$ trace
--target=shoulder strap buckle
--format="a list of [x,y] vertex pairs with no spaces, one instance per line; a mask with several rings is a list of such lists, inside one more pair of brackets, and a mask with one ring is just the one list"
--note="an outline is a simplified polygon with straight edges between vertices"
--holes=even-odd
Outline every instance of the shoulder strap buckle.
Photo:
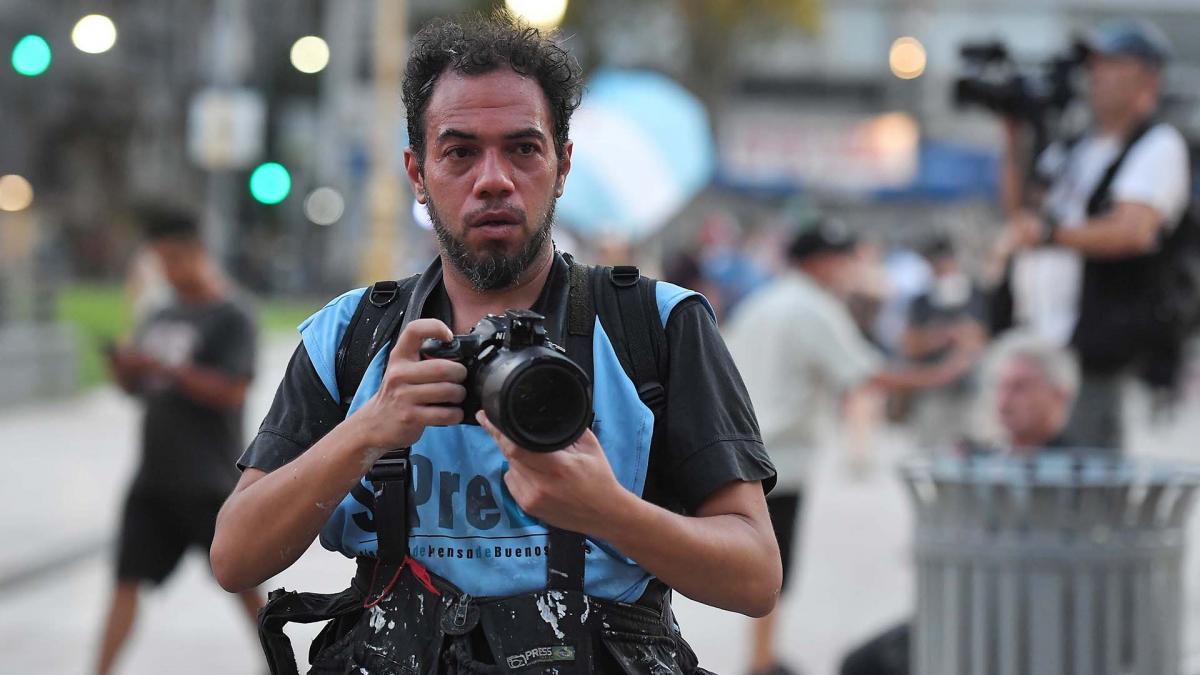
[[386,281],[379,281],[373,284],[369,292],[369,301],[373,306],[381,308],[385,307],[390,304],[396,299],[399,288],[399,283],[393,279]]
[[407,478],[409,465],[409,456],[410,452],[408,448],[402,448],[385,453],[379,458],[368,471],[366,475],[367,479],[373,482],[380,481],[403,480]]
[[657,418],[663,412],[666,402],[666,391],[664,386],[660,382],[654,381],[649,381],[637,388],[638,397]]
[[640,270],[635,266],[622,266],[613,266],[610,271],[610,278],[612,283],[618,287],[630,287],[636,285],[640,276]]

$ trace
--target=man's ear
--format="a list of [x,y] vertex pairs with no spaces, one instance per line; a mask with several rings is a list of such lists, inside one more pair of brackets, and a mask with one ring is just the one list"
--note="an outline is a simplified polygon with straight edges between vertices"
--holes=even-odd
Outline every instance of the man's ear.
[[414,194],[419,203],[424,204],[427,202],[427,195],[424,182],[423,171],[415,151],[410,147],[406,147],[404,151],[404,162],[406,173]]
[[571,167],[571,157],[573,149],[573,142],[569,140],[564,144],[563,151],[563,155],[559,162],[559,169],[556,181],[555,192],[556,197],[561,197],[565,188],[565,182]]

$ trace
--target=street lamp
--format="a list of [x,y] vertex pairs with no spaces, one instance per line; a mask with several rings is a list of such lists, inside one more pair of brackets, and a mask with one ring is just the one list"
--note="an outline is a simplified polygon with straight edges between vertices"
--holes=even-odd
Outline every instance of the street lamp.
[[345,205],[342,195],[335,189],[331,187],[319,187],[311,192],[306,198],[303,204],[303,209],[307,218],[315,224],[325,226],[331,225],[337,222],[343,214]]
[[86,53],[93,54],[101,54],[111,49],[115,44],[117,37],[116,27],[111,19],[106,16],[98,14],[91,14],[83,17],[75,24],[71,34],[71,39],[76,48]]
[[512,14],[537,28],[548,30],[558,27],[563,20],[569,0],[505,0],[506,7]]
[[28,180],[18,174],[0,175],[0,211],[14,212],[21,211],[29,207],[33,200],[33,189]]
[[896,39],[892,44],[889,54],[889,65],[893,74],[900,79],[913,79],[918,77],[924,72],[926,65],[926,51],[921,42],[914,37],[905,36]]
[[329,62],[330,54],[329,48],[325,40],[317,36],[306,36],[298,39],[291,48],[290,57],[292,65],[301,72],[308,74],[315,74],[324,69]]

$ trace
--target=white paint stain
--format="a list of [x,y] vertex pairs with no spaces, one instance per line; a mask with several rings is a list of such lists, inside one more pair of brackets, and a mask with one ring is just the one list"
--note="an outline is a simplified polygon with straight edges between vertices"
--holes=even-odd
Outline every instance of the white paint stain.
[[559,618],[565,617],[566,613],[566,608],[564,604],[562,604],[563,596],[562,591],[550,591],[549,595],[555,602]]
[[369,621],[369,625],[378,633],[385,627],[387,622],[384,611],[377,605],[372,607],[371,608],[371,615]]
[[424,595],[419,593],[418,597],[419,605],[419,613],[422,617],[424,613]]
[[565,615],[565,608],[555,600],[552,604],[552,593],[545,596],[538,595],[537,604],[541,617],[552,629],[558,639],[565,639],[565,634],[558,628],[558,618]]
[[581,624],[586,624],[590,611],[590,604],[589,600],[585,595],[584,600],[585,608],[581,616]]

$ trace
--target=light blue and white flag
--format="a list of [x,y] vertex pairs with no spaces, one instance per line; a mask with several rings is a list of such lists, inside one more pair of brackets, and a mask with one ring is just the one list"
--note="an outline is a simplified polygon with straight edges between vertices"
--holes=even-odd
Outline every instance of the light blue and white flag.
[[588,83],[582,104],[571,120],[571,137],[574,142],[572,168],[558,206],[559,221],[565,226],[584,236],[616,235],[632,240],[641,239],[659,229],[713,178],[716,156],[709,120],[703,104],[674,80],[653,71],[604,69],[597,71]]

